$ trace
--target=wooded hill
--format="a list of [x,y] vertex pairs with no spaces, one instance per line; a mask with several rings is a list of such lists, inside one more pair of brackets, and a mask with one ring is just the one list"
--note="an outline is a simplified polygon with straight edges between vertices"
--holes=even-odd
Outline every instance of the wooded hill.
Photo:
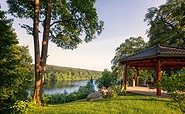
[[[97,78],[101,77],[101,71],[97,71],[84,69],[77,68],[65,67],[50,65],[48,65],[46,66],[45,75],[45,81],[55,81],[70,80],[86,80],[91,78],[92,77],[93,79],[97,79]],[[33,65],[32,67],[34,68]]]

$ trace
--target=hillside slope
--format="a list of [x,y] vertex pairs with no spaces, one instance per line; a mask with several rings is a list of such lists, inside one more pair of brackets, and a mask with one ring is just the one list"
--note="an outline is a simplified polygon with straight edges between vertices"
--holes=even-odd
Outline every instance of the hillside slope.
[[[54,81],[69,80],[86,80],[91,78],[92,77],[93,79],[97,79],[97,78],[101,77],[101,71],[98,71],[83,69],[78,68],[64,67],[51,65],[47,65],[45,71],[45,81]],[[34,70],[34,67],[33,64],[31,70],[35,71]]]
[[33,111],[32,113],[37,114],[182,114],[177,103],[172,101],[168,99],[152,97],[153,96],[143,96],[135,95],[132,95],[128,96],[120,96],[116,98],[104,99],[106,100],[90,102],[88,101],[80,101],[63,104],[52,105],[46,106],[45,107],[40,109],[36,109],[34,113]]

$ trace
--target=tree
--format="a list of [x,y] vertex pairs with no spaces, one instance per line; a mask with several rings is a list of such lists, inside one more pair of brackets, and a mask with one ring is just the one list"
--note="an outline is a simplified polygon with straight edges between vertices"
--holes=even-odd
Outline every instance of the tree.
[[112,74],[112,72],[111,72],[106,69],[102,72],[102,77],[98,78],[95,83],[96,83],[98,88],[106,87],[106,88],[110,87],[114,85],[114,80]]
[[146,45],[142,37],[134,38],[136,37],[130,37],[130,38],[125,40],[125,42],[120,44],[120,45],[116,50],[115,55],[112,61],[111,61],[113,65],[112,64],[112,68],[114,79],[120,78],[122,75],[123,68],[122,67],[119,63],[122,58],[122,57],[131,55],[140,51],[145,48]]
[[185,46],[185,0],[170,0],[165,4],[158,7],[160,8],[153,7],[149,8],[144,20],[148,22],[148,26],[150,26],[149,30],[147,32],[149,38],[150,38],[149,42],[150,46],[152,46],[158,44],[164,44],[178,46]]
[[3,113],[8,113],[3,111],[10,111],[10,106],[17,100],[21,100],[26,99],[28,94],[27,91],[28,85],[31,80],[32,73],[29,68],[31,64],[32,60],[30,55],[29,54],[28,47],[22,46],[17,46],[18,41],[16,37],[17,37],[12,28],[12,21],[11,19],[7,19],[5,15],[5,12],[1,11],[0,12],[0,112]]
[[[35,55],[35,78],[36,80],[34,96],[34,100],[41,102],[42,96],[42,87],[44,79],[44,71],[46,63],[48,46],[49,39],[60,47],[64,49],[74,49],[78,47],[76,46],[84,41],[88,42],[96,38],[95,36],[100,34],[103,29],[103,21],[99,21],[94,6],[96,0],[40,0],[30,0],[25,2],[24,0],[6,0],[9,5],[9,11],[13,16],[21,18],[29,18],[33,20],[33,27],[23,24],[22,27],[26,29],[29,34],[33,35],[34,39]],[[39,45],[39,35],[40,30],[39,23],[41,23],[43,30],[42,49],[40,53]],[[81,35],[85,33],[86,36],[83,40]]]

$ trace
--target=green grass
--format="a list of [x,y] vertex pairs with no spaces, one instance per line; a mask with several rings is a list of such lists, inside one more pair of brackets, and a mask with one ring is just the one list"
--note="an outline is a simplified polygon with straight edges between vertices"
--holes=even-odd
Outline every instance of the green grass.
[[158,98],[150,96],[130,95],[128,96],[120,96],[116,98],[105,99],[105,100],[89,102],[90,101],[79,101],[63,104],[52,105],[48,105],[43,108],[37,109],[33,112],[31,113],[38,114],[182,114],[177,103],[170,100],[166,98],[167,99],[162,98]]

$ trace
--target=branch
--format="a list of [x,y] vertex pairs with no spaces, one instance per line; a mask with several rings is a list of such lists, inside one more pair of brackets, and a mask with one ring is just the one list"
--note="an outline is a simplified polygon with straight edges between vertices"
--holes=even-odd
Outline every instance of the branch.
[[183,35],[180,31],[176,30],[178,29],[174,27],[176,26],[174,26],[170,23],[166,21],[162,20],[163,22],[167,24],[171,27],[172,27],[172,29],[176,31],[178,35],[179,34],[181,36],[183,41],[185,42],[185,38],[184,40]]
[[172,24],[168,22],[163,18],[165,18],[169,16],[171,14],[168,14],[164,17],[162,16],[164,15],[159,14],[159,15],[161,18],[162,22],[163,22],[170,26],[171,27],[173,28],[171,29],[175,29],[175,28]]
[[171,29],[175,29],[175,27],[170,23],[166,21],[162,21],[167,24],[171,27],[173,28]]
[[[26,31],[29,35],[33,35],[33,27],[29,26],[30,25],[22,24],[23,25],[19,24],[21,27],[22,28],[26,29]],[[38,32],[39,34],[39,31]]]
[[52,31],[50,29],[50,33],[53,38],[56,38]]
[[59,23],[68,22],[73,19],[69,19],[67,20],[59,21],[55,21],[49,26],[51,27],[55,24]]

